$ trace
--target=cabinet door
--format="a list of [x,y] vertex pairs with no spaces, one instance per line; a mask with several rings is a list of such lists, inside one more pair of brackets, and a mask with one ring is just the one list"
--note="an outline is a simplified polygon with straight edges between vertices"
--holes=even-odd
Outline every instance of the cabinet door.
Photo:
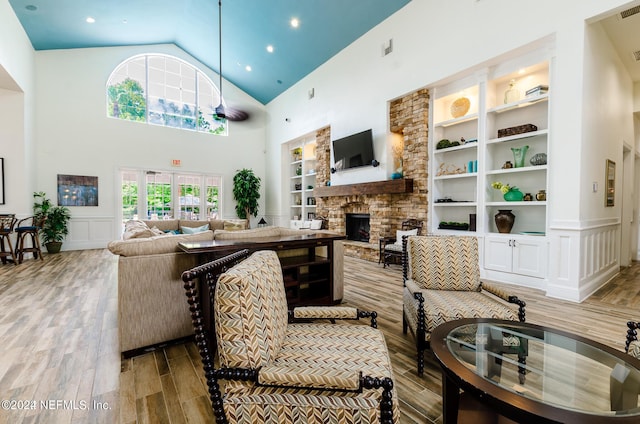
[[512,239],[501,237],[495,237],[487,236],[485,239],[485,245],[484,268],[492,270],[506,272],[512,272]]
[[543,278],[546,276],[547,253],[546,242],[519,238],[513,241],[513,273],[529,276]]

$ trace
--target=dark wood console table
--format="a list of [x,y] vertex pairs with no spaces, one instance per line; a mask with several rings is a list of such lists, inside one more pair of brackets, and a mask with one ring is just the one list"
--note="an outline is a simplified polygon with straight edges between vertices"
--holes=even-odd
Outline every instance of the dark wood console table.
[[308,305],[328,305],[334,303],[333,294],[333,241],[345,239],[343,235],[323,233],[314,233],[290,236],[262,237],[251,239],[227,240],[216,240],[196,242],[182,242],[177,245],[183,251],[190,254],[197,254],[201,256],[200,262],[204,263],[247,248],[251,253],[258,250],[273,250],[277,252],[281,262],[287,299],[289,307]]

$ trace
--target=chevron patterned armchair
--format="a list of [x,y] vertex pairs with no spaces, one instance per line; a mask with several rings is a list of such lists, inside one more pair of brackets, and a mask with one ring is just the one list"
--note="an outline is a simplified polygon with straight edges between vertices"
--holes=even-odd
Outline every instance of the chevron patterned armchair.
[[636,358],[640,359],[640,342],[637,336],[637,330],[640,329],[640,322],[633,321],[629,321],[627,324],[628,330],[627,330],[625,346],[625,352]]
[[[480,281],[478,249],[477,237],[463,236],[404,236],[403,241],[403,334],[409,329],[415,337],[418,357],[418,374],[422,376],[424,368],[424,352],[429,346],[431,332],[437,326],[449,321],[465,318],[490,318],[525,321],[525,302],[490,285]],[[518,358],[523,363],[525,358]]]
[[[399,411],[393,380],[392,369],[383,334],[376,327],[376,313],[360,311],[350,307],[303,307],[288,311],[280,261],[274,251],[258,251],[251,255],[245,250],[186,271],[182,275],[196,335],[196,341],[203,364],[216,423],[274,423],[283,424],[364,423],[398,423]],[[352,324],[343,321],[370,317],[372,326]],[[215,332],[207,322],[207,314],[213,317]],[[311,322],[315,318],[322,318],[323,322]]]

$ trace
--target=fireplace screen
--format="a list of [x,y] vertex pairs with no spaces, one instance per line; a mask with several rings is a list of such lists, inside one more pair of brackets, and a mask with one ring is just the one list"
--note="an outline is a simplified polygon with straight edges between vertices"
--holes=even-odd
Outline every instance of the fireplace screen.
[[369,242],[370,232],[370,214],[346,214],[346,236],[347,240]]

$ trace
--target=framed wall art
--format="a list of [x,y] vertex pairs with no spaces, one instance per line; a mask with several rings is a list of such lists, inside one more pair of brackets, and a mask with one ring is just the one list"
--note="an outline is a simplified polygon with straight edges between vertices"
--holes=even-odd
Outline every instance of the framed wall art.
[[605,180],[606,184],[605,191],[605,207],[613,207],[615,202],[615,162],[607,159],[606,161]]
[[98,176],[83,176],[65,175],[57,174],[57,202],[59,206],[98,206]]

